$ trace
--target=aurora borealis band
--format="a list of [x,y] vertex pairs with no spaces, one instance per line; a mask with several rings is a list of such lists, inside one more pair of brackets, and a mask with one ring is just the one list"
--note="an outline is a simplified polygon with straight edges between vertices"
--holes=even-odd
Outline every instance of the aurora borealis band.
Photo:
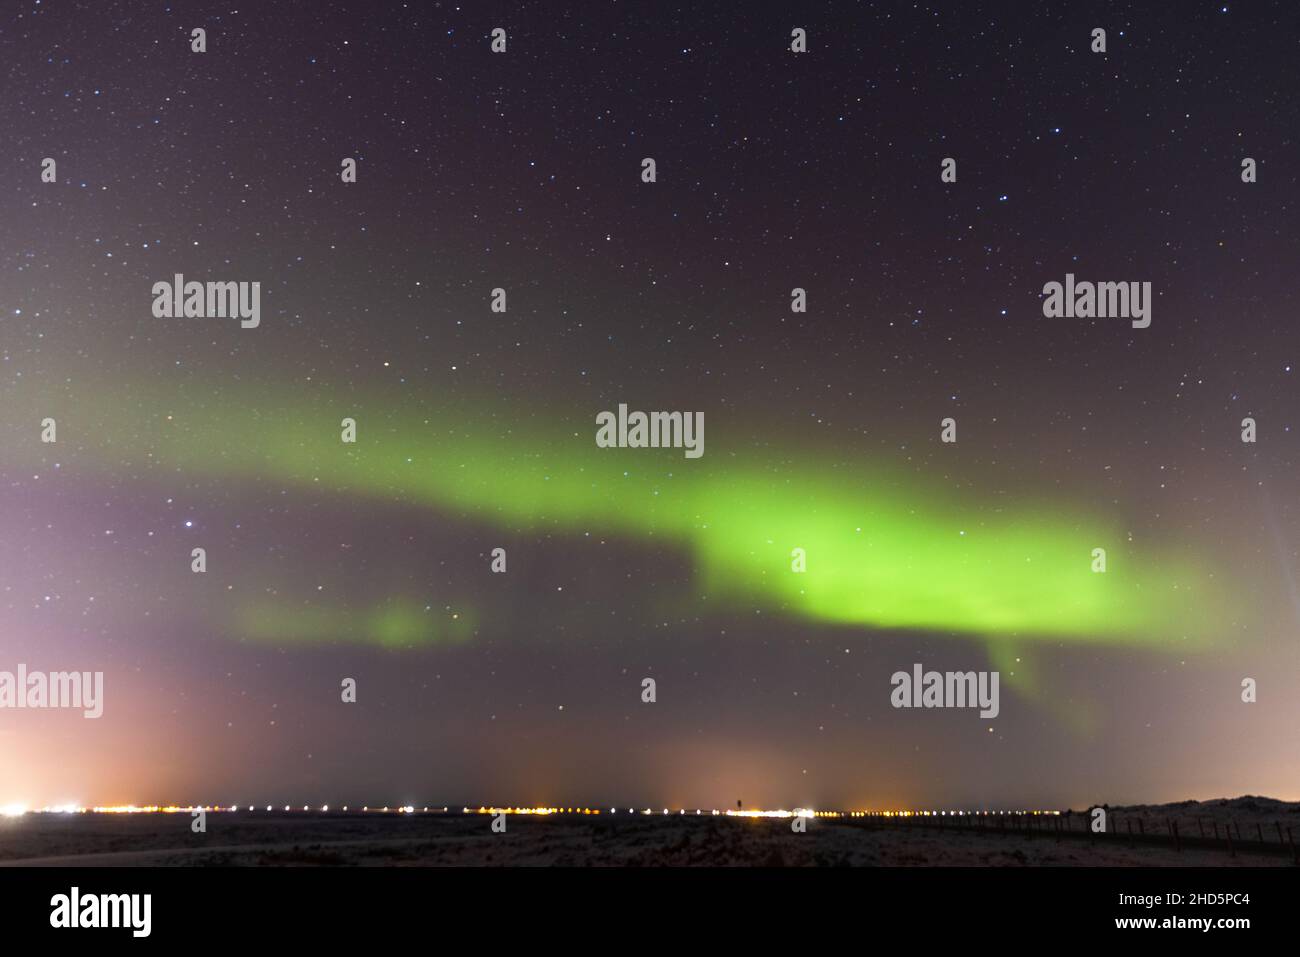
[[[370,509],[389,501],[464,515],[489,527],[570,535],[593,527],[610,536],[680,548],[694,576],[693,592],[724,610],[757,605],[802,621],[873,627],[932,629],[986,637],[1017,635],[1138,643],[1180,636],[1194,647],[1209,641],[1228,616],[1214,566],[1168,548],[1143,555],[1106,517],[1063,513],[1046,504],[989,508],[872,470],[870,461],[848,462],[837,479],[815,450],[775,471],[768,458],[720,447],[707,464],[683,462],[664,450],[639,461],[594,446],[579,414],[494,435],[495,423],[521,416],[498,399],[471,399],[458,411],[435,402],[429,415],[353,395],[353,402],[376,413],[360,419],[361,441],[343,445],[337,428],[351,407],[328,396],[275,393],[207,408],[143,390],[153,408],[170,410],[141,427],[110,414],[128,401],[97,384],[103,407],[83,413],[81,468],[120,471],[132,461],[149,461],[157,470],[235,482],[265,479],[326,491]],[[260,635],[270,628],[391,643],[428,634],[418,620],[393,609],[359,625],[327,610],[300,610],[265,627],[257,610],[240,609],[238,617]],[[1091,570],[1093,547],[1103,547],[1119,567],[1103,577]],[[812,565],[803,575],[791,574],[791,552],[801,547]],[[95,448],[97,436],[126,437]]]
[[[1277,3],[1170,18],[1125,12],[1104,58],[1087,52],[1090,15],[1012,3],[1011,12],[838,4],[807,13],[810,52],[789,54],[789,8],[556,10],[320,2],[311,11],[89,8],[72,18],[43,4],[4,14],[13,92],[0,105],[12,152],[0,220],[0,668],[103,671],[103,717],[0,709],[0,805],[451,805],[677,807],[1046,807],[1255,794],[1300,798],[1293,744],[1300,721],[1300,518],[1294,206],[1298,179],[1285,163],[1295,126]],[[1001,673],[997,714],[892,707],[891,675],[917,668]],[[1151,283],[1152,322],[1042,315],[1042,285],[1066,276]],[[598,447],[597,415],[621,406],[702,414],[705,449]],[[261,320],[153,314],[155,282],[259,282]],[[1218,65],[1213,76],[1182,70],[1192,45]],[[498,18],[511,36],[506,54],[486,46]],[[1259,160],[1259,182],[1241,182],[1243,155]],[[194,26],[207,28],[208,51],[190,52]],[[57,182],[41,182],[43,158],[57,159]]]

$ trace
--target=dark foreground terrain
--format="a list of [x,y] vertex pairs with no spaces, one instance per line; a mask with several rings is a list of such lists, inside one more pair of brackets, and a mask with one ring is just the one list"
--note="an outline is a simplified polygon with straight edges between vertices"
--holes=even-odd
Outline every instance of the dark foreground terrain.
[[[1110,809],[1113,834],[1090,838],[1079,811],[1071,815],[1072,830],[1042,818],[1028,830],[992,827],[977,828],[839,819],[808,821],[806,833],[793,833],[790,820],[683,815],[598,815],[510,816],[505,833],[493,833],[488,815],[428,813],[209,812],[206,833],[192,833],[190,814],[33,814],[0,820],[0,865],[211,866],[952,866],[1292,866],[1294,856],[1287,843],[1300,829],[1300,806],[1261,798],[1242,798],[1226,801]],[[1220,837],[1233,834],[1233,843],[1210,841],[1216,823]],[[1180,840],[1171,838],[1176,823]]]

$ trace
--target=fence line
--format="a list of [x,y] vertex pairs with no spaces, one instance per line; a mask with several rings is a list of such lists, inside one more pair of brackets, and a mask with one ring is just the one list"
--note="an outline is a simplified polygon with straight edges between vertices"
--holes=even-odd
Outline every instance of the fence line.
[[1181,834],[1177,819],[1166,817],[1163,822],[1155,821],[1151,831],[1147,831],[1147,819],[1139,815],[1123,815],[1108,810],[1106,831],[1093,832],[1088,814],[1034,814],[979,812],[958,815],[926,814],[899,815],[869,814],[837,819],[837,823],[860,827],[951,830],[960,832],[1026,836],[1119,844],[1170,847],[1180,853],[1184,848],[1221,851],[1234,857],[1241,853],[1290,857],[1294,863],[1300,864],[1300,848],[1296,844],[1292,826],[1275,820],[1277,841],[1266,836],[1262,822],[1257,821],[1254,838],[1242,839],[1239,822],[1230,819],[1224,826],[1221,838],[1219,820],[1211,820],[1213,836],[1206,835],[1205,819],[1197,817],[1198,836]]

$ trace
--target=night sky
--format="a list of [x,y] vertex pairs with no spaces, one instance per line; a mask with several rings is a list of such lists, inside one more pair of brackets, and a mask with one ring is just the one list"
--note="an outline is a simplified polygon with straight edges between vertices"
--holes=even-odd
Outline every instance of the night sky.
[[[1300,13],[1284,2],[852,4],[484,3],[24,3],[0,14],[0,668],[104,671],[104,713],[0,709],[0,803],[557,804],[716,807],[1046,807],[1262,794],[1300,799],[1300,610],[1298,113]],[[913,667],[1001,672],[1001,713],[892,708],[890,674]],[[1152,322],[1043,316],[1044,285],[1070,273],[1079,280],[1152,283]],[[704,451],[596,447],[596,415],[628,409],[703,412]],[[174,277],[261,283],[261,319],[154,317],[152,286]],[[1094,27],[1107,30],[1107,53],[1090,52]],[[807,53],[790,51],[793,28],[807,30]],[[1258,702],[1240,700],[1245,677],[1258,680]]]

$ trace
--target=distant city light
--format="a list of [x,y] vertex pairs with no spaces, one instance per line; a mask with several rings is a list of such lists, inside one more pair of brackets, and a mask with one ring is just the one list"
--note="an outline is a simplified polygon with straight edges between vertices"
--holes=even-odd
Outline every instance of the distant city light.
[[[759,809],[696,809],[693,814],[753,819],[768,818],[927,818],[981,816],[1061,816],[1062,810],[962,810],[954,809],[932,810],[925,809],[869,810],[817,810],[805,808],[763,810]],[[238,812],[239,805],[198,805],[194,806],[152,805],[81,806],[73,803],[35,808],[16,802],[0,806],[0,817],[19,817],[29,814],[120,814],[191,813],[196,810]],[[563,815],[600,815],[603,811],[587,807],[507,807],[482,805],[477,808],[462,806],[460,814],[502,814],[540,816]],[[378,813],[415,814],[418,810],[413,804],[397,807],[384,806]],[[666,808],[661,809],[661,816],[689,814],[686,808]],[[654,815],[654,811],[648,807],[639,812],[634,808],[627,808],[627,814]],[[319,812],[329,812],[330,804],[320,804]],[[617,807],[610,807],[607,813],[618,814]],[[302,805],[302,811],[310,811],[312,805]],[[431,809],[424,805],[419,812],[428,813]],[[248,812],[255,811],[255,805],[247,805]],[[291,805],[283,805],[283,811],[291,811]],[[264,808],[270,812],[274,807],[268,803]],[[362,808],[362,812],[371,812],[368,805]],[[349,812],[349,805],[343,805],[342,811]],[[445,814],[449,810],[445,805],[441,810]]]

